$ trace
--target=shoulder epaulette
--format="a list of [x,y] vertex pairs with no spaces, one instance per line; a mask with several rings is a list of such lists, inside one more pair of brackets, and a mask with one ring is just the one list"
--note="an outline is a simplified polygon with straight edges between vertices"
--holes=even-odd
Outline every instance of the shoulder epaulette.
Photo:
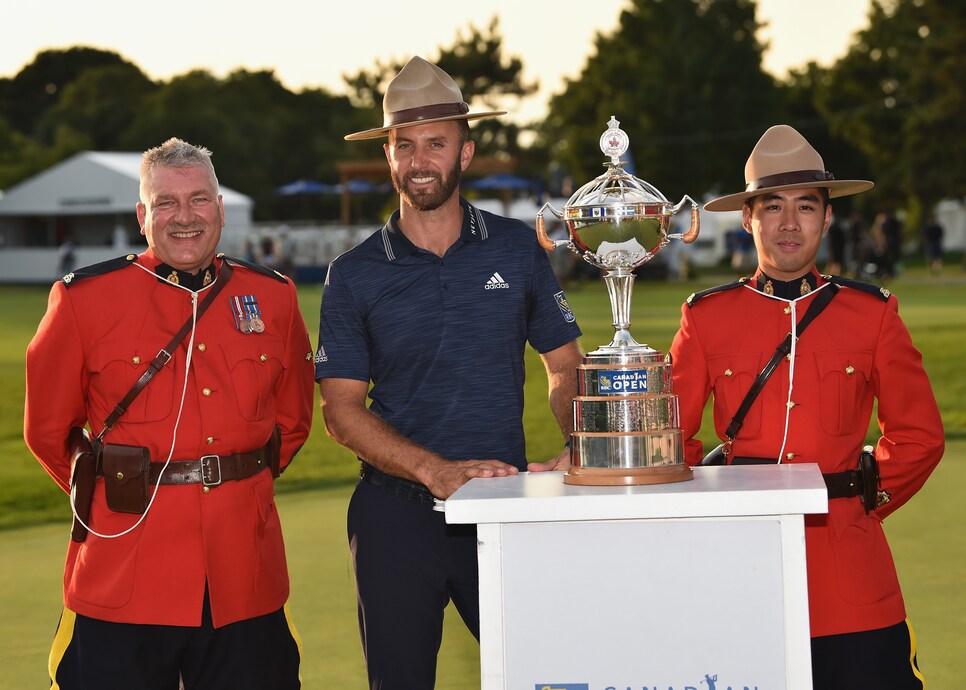
[[721,285],[707,289],[697,293],[693,293],[687,298],[686,302],[689,307],[694,305],[697,301],[709,295],[737,288],[747,284],[751,279],[747,277],[743,277],[731,283]]
[[833,275],[825,275],[824,278],[830,282],[840,286],[858,290],[877,297],[886,302],[892,295],[891,291],[887,288],[864,282]]
[[286,283],[286,277],[276,270],[257,264],[232,257],[227,256],[220,252],[217,257],[229,261],[231,264],[245,267],[261,274]]
[[132,263],[136,260],[137,255],[132,253],[125,256],[116,258],[101,262],[77,269],[65,275],[61,280],[64,284],[68,287],[81,280],[105,274],[119,269]]

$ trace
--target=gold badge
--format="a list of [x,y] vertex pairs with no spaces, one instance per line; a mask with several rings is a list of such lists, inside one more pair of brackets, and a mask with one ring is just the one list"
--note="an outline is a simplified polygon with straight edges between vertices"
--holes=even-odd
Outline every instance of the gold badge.
[[802,296],[806,295],[812,291],[811,287],[805,278],[803,278],[800,287],[800,293]]
[[766,281],[766,282],[762,290],[765,294],[770,295],[775,295],[774,285],[770,279]]
[[208,286],[212,281],[213,280],[211,274],[209,270],[206,270],[204,274],[203,281],[203,286]]
[[891,496],[889,492],[884,490],[878,490],[877,495],[876,508],[880,507],[890,502],[891,500]]
[[176,271],[172,270],[172,271],[169,275],[166,280],[171,283],[175,285],[179,285],[180,283],[179,278]]

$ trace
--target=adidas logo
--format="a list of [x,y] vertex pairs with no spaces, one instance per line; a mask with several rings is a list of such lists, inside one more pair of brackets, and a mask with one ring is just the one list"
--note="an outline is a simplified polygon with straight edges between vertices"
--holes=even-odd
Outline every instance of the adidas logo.
[[496,289],[505,289],[510,287],[508,283],[504,281],[501,275],[497,272],[495,272],[483,287],[487,290]]

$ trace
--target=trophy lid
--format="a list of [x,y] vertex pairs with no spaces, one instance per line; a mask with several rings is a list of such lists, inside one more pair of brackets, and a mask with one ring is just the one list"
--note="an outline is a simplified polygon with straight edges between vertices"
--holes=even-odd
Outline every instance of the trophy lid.
[[[670,203],[664,195],[652,185],[630,174],[623,169],[624,163],[619,159],[629,148],[629,139],[626,133],[619,128],[620,123],[613,115],[608,123],[608,128],[600,138],[600,149],[610,160],[606,172],[580,188],[571,197],[563,209],[566,216],[568,209],[584,209],[596,207],[608,207],[608,212],[603,215],[612,216],[633,215],[639,217],[643,215],[666,215]],[[619,209],[627,204],[626,214]],[[649,205],[642,208],[640,204]]]

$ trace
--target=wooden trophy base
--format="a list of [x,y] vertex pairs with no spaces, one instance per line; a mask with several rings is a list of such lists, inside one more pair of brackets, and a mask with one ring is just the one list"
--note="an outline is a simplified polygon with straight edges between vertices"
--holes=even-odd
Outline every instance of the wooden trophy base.
[[690,467],[683,463],[678,465],[635,468],[587,468],[573,467],[565,473],[564,484],[591,486],[640,485],[667,483],[685,481],[693,479],[693,473]]

